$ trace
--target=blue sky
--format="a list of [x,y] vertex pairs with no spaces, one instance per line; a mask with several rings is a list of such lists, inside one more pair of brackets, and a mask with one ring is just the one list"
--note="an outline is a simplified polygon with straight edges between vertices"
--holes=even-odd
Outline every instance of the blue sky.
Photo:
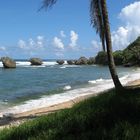
[[[46,12],[45,10],[38,11],[41,5],[42,0],[23,0],[25,1],[17,0],[12,1],[6,0],[1,0],[0,11],[0,49],[0,56],[9,56],[15,58],[22,58],[39,57],[47,59],[58,58],[77,58],[83,55],[87,57],[96,55],[96,54],[101,48],[100,40],[96,34],[94,29],[90,26],[89,7],[89,0],[58,0],[57,4],[50,10]],[[107,2],[108,6],[110,21],[112,36],[113,46],[114,50],[121,49],[125,47],[137,37],[140,33],[139,28],[140,22],[136,23],[136,24],[132,22],[136,20],[135,15],[136,11],[139,18],[140,11],[138,9],[140,5],[140,1],[128,0],[124,0],[114,1],[108,0]],[[128,14],[128,13],[130,8],[132,13]],[[134,18],[134,20],[130,20]]]

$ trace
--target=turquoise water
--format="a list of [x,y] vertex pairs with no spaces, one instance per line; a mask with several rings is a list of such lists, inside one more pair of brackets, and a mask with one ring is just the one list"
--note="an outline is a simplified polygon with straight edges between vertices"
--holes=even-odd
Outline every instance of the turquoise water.
[[[0,102],[2,103],[1,107],[4,107],[21,103],[28,100],[33,99],[39,98],[43,95],[58,94],[63,92],[68,89],[64,87],[70,86],[69,90],[77,89],[78,88],[88,86],[92,86],[87,82],[99,79],[111,79],[110,74],[108,68],[109,67],[101,66],[76,66],[62,65],[62,66],[54,64],[53,63],[48,65],[46,64],[40,67],[37,67],[29,66],[26,62],[21,64],[19,61],[18,65],[19,64],[16,69],[6,69],[0,68]],[[127,75],[127,74],[132,72],[133,68],[116,67],[120,77]]]

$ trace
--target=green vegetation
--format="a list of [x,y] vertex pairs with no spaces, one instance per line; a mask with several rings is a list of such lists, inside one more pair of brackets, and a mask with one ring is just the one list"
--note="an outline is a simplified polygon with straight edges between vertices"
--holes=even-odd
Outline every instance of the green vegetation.
[[106,65],[108,64],[107,53],[103,51],[99,52],[95,58],[95,64]]
[[[139,37],[125,49],[121,51],[122,50],[120,50],[113,52],[113,54],[114,60],[116,65],[121,65],[136,66],[140,66],[140,37]],[[100,52],[99,52],[95,58],[95,63],[98,64],[102,65],[106,65],[108,64],[107,59],[107,53],[102,51]]]
[[111,90],[111,91],[103,94],[96,97],[93,97],[78,104],[73,107],[74,108],[62,110],[56,113],[45,116],[40,117],[32,121],[29,121],[17,127],[14,127],[9,129],[5,129],[0,132],[0,140],[89,140],[93,139],[100,140],[100,139],[105,140],[136,140],[140,139],[140,94],[132,92],[131,93],[115,94],[115,90]]
[[116,51],[113,53],[114,59],[116,65],[123,65],[123,61],[124,57],[123,55],[123,51],[119,50],[117,51]]
[[131,63],[131,65],[139,65],[140,67],[140,37],[138,37],[135,41],[130,44],[126,49],[125,48],[123,52],[124,56],[124,63],[126,64],[127,63]]
[[[100,51],[95,58],[95,64],[104,65],[108,65],[108,62],[107,53],[103,51]],[[123,65],[123,61],[124,57],[123,51],[119,50],[117,52],[116,50],[113,54],[114,60],[116,65]]]

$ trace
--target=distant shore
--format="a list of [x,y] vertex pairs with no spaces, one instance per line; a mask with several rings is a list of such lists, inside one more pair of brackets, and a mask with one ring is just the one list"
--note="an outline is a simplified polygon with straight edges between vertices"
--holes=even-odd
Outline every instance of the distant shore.
[[[101,91],[100,93],[96,93],[95,95],[95,93],[91,94],[92,93],[82,96],[78,97],[72,100],[68,101],[53,105],[48,107],[44,107],[42,108],[36,109],[29,111],[21,113],[19,113],[15,114],[13,119],[9,120],[10,119],[6,120],[7,119],[1,120],[2,123],[0,125],[0,129],[2,129],[6,127],[16,126],[30,119],[34,118],[38,116],[45,115],[51,113],[53,113],[62,109],[71,108],[74,104],[79,103],[79,102],[87,99],[93,96],[96,96],[102,93]],[[136,80],[135,80],[127,83],[126,86],[133,86],[140,87],[140,79]]]

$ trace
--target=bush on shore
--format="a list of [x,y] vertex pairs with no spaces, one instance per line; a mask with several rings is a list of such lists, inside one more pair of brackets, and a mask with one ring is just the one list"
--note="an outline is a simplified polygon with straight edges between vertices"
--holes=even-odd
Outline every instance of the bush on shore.
[[123,55],[123,51],[119,50],[117,52],[116,50],[113,54],[114,60],[116,65],[123,65],[123,61],[124,57]]
[[95,58],[95,64],[106,65],[108,64],[107,53],[103,51],[100,51]]

